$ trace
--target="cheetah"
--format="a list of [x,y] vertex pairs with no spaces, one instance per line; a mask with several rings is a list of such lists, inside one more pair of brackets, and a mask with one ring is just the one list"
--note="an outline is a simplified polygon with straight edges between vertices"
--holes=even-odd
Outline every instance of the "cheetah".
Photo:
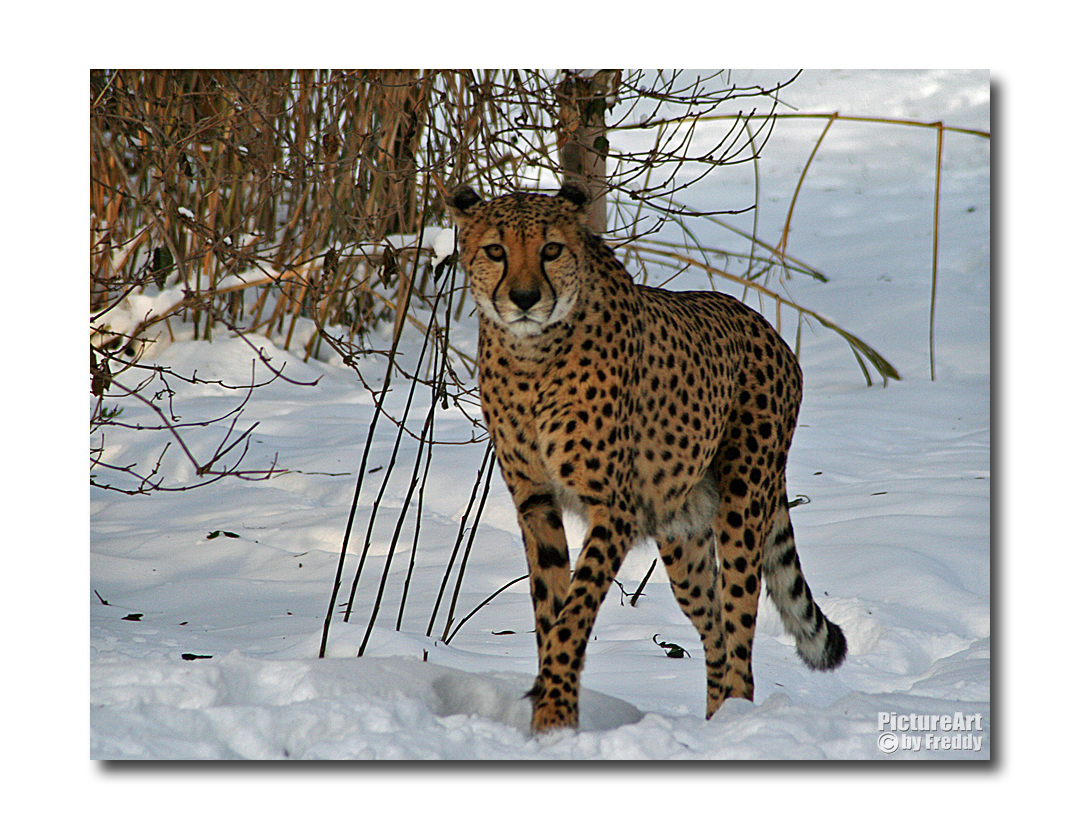
[[[801,572],[788,512],[785,469],[801,397],[802,376],[795,355],[763,317],[729,296],[714,292],[674,292],[635,284],[612,250],[583,226],[588,194],[568,184],[555,195],[512,193],[486,202],[465,184],[448,193],[447,208],[457,228],[459,254],[479,313],[478,375],[483,415],[503,477],[514,502],[525,547],[538,644],[538,675],[531,690],[533,733],[577,726],[579,689],[587,642],[599,608],[631,545],[651,536],[656,542],[678,603],[701,637],[707,673],[707,719],[730,697],[753,700],[751,653],[762,576],[803,661],[813,670],[834,670],[846,656],[846,640],[840,628],[821,613]],[[565,509],[582,516],[588,529],[572,573],[563,523]]]

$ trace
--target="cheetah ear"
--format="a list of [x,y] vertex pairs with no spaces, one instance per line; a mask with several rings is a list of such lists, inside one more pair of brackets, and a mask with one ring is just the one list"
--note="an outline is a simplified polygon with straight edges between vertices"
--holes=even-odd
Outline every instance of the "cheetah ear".
[[484,202],[481,198],[469,185],[461,184],[453,189],[446,200],[446,206],[454,223],[460,225],[467,219],[477,206]]
[[590,199],[587,190],[578,184],[569,182],[563,184],[556,197],[568,202],[573,208],[575,212],[583,213]]

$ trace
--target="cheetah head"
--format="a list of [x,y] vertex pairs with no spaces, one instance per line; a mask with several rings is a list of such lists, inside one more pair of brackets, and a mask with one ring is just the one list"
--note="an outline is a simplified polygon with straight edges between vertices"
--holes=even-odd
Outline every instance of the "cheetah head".
[[566,185],[554,196],[532,193],[513,193],[484,202],[469,186],[461,185],[453,190],[446,203],[458,230],[458,246],[460,259],[469,278],[471,292],[480,311],[492,322],[518,337],[536,336],[568,316],[577,303],[586,262],[583,221],[588,198],[584,190],[574,185]]

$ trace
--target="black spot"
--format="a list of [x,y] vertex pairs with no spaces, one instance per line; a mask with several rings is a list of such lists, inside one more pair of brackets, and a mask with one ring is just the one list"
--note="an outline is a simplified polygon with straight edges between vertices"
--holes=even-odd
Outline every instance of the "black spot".
[[550,507],[554,505],[554,499],[549,493],[539,493],[529,497],[522,502],[519,508],[519,512],[524,513],[536,507],[541,506]]
[[555,567],[560,567],[568,564],[568,551],[546,544],[540,544],[537,548],[537,560],[538,566],[545,569]]

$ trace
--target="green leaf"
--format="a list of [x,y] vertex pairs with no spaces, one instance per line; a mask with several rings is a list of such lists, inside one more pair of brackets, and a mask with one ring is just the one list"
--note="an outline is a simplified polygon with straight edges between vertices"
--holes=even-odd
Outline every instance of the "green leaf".
[[689,655],[685,649],[679,645],[673,643],[656,641],[658,635],[654,635],[653,640],[657,645],[666,650],[666,655],[670,658],[689,658]]

